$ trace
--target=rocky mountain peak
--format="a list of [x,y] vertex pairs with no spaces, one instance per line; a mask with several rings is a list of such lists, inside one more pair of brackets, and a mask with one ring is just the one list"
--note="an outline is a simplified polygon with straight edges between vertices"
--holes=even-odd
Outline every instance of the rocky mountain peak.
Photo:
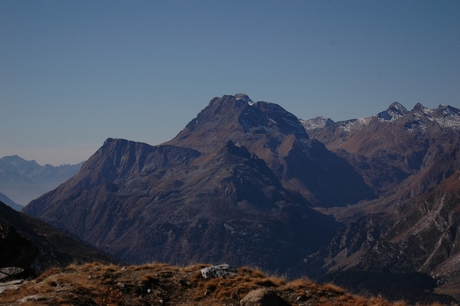
[[458,109],[449,105],[440,105],[436,111],[442,115],[444,117],[460,117],[460,109]]
[[430,111],[430,109],[429,109],[420,103],[417,103],[414,107],[411,112],[422,113],[426,113]]
[[170,144],[193,147],[201,152],[206,152],[211,149],[213,151],[223,143],[231,139],[237,142],[246,138],[250,135],[254,139],[284,137],[290,135],[296,135],[297,138],[308,139],[307,133],[297,117],[290,113],[280,106],[274,103],[264,102],[260,101],[255,103],[245,94],[236,94],[235,96],[227,95],[213,98],[207,107],[202,110],[174,139],[168,142]]
[[250,105],[252,105],[253,101],[249,98],[249,96],[244,93],[239,93],[234,96],[237,101],[242,101],[248,103]]

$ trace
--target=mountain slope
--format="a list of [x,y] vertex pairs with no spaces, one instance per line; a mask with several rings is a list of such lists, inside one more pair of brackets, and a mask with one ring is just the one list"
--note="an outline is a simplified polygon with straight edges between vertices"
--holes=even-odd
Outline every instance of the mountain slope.
[[[392,212],[368,215],[352,222],[334,238],[328,248],[327,253],[320,256],[325,258],[323,267],[330,272],[335,272],[349,269],[378,272],[393,273],[423,272],[434,277],[438,283],[446,286],[457,281],[460,273],[460,170],[445,180],[435,188],[419,196],[407,200],[397,205]],[[460,294],[458,290],[450,293],[458,298]]]
[[115,260],[80,241],[70,237],[60,231],[37,219],[14,210],[0,202],[0,245],[2,251],[0,257],[0,267],[16,266],[26,269],[33,269],[34,271],[41,272],[53,266],[65,266],[71,263],[100,261],[106,263],[114,263]]
[[77,173],[83,163],[75,165],[64,165],[56,167],[49,165],[41,166],[34,161],[27,161],[16,155],[12,156],[6,156],[0,159],[0,191],[17,203],[25,205],[33,199],[55,188],[60,184]]

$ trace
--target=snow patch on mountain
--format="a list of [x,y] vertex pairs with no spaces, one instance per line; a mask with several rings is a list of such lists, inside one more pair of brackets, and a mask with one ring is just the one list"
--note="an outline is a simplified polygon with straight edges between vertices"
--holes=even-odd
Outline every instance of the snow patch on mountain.
[[364,126],[368,125],[372,118],[373,117],[368,117],[366,118],[360,118],[348,120],[340,122],[340,129],[341,129],[346,132],[350,132],[354,130],[358,130],[363,128]]
[[451,128],[455,130],[459,130],[460,132],[460,110],[451,106],[448,106],[440,105],[437,110],[436,110],[432,113],[436,114],[434,118],[440,126],[444,127],[445,128]]
[[329,126],[335,123],[332,119],[321,116],[318,116],[318,117],[307,120],[299,119],[299,120],[304,127],[306,131],[308,131]]
[[239,93],[234,96],[237,101],[242,101],[248,103],[249,105],[253,105],[254,103],[249,97],[249,96],[243,93]]
[[426,130],[426,124],[423,120],[425,116],[422,116],[424,115],[418,113],[414,113],[411,119],[406,122],[404,126],[406,130],[410,133],[415,132],[420,132],[424,133]]

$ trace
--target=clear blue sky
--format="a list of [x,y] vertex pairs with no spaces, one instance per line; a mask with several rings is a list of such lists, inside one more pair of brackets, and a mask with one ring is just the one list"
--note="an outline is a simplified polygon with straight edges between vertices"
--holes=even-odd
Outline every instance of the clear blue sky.
[[301,119],[307,119],[322,115],[337,121],[375,115],[396,100],[410,109],[418,102],[432,109],[443,103],[460,108],[460,0],[315,1],[311,0],[293,1],[96,1],[44,1],[0,0],[0,156],[16,154],[43,164],[76,163],[86,159],[96,151],[108,137],[124,138],[156,145],[173,138],[215,96],[245,92],[255,101],[276,102]]

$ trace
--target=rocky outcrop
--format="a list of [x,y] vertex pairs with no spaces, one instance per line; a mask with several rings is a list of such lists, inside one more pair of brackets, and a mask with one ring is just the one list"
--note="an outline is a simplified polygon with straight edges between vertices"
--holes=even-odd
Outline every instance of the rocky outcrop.
[[223,264],[221,265],[213,266],[202,269],[201,268],[201,273],[204,278],[226,278],[230,276],[234,276],[238,274],[237,269],[227,264]]

